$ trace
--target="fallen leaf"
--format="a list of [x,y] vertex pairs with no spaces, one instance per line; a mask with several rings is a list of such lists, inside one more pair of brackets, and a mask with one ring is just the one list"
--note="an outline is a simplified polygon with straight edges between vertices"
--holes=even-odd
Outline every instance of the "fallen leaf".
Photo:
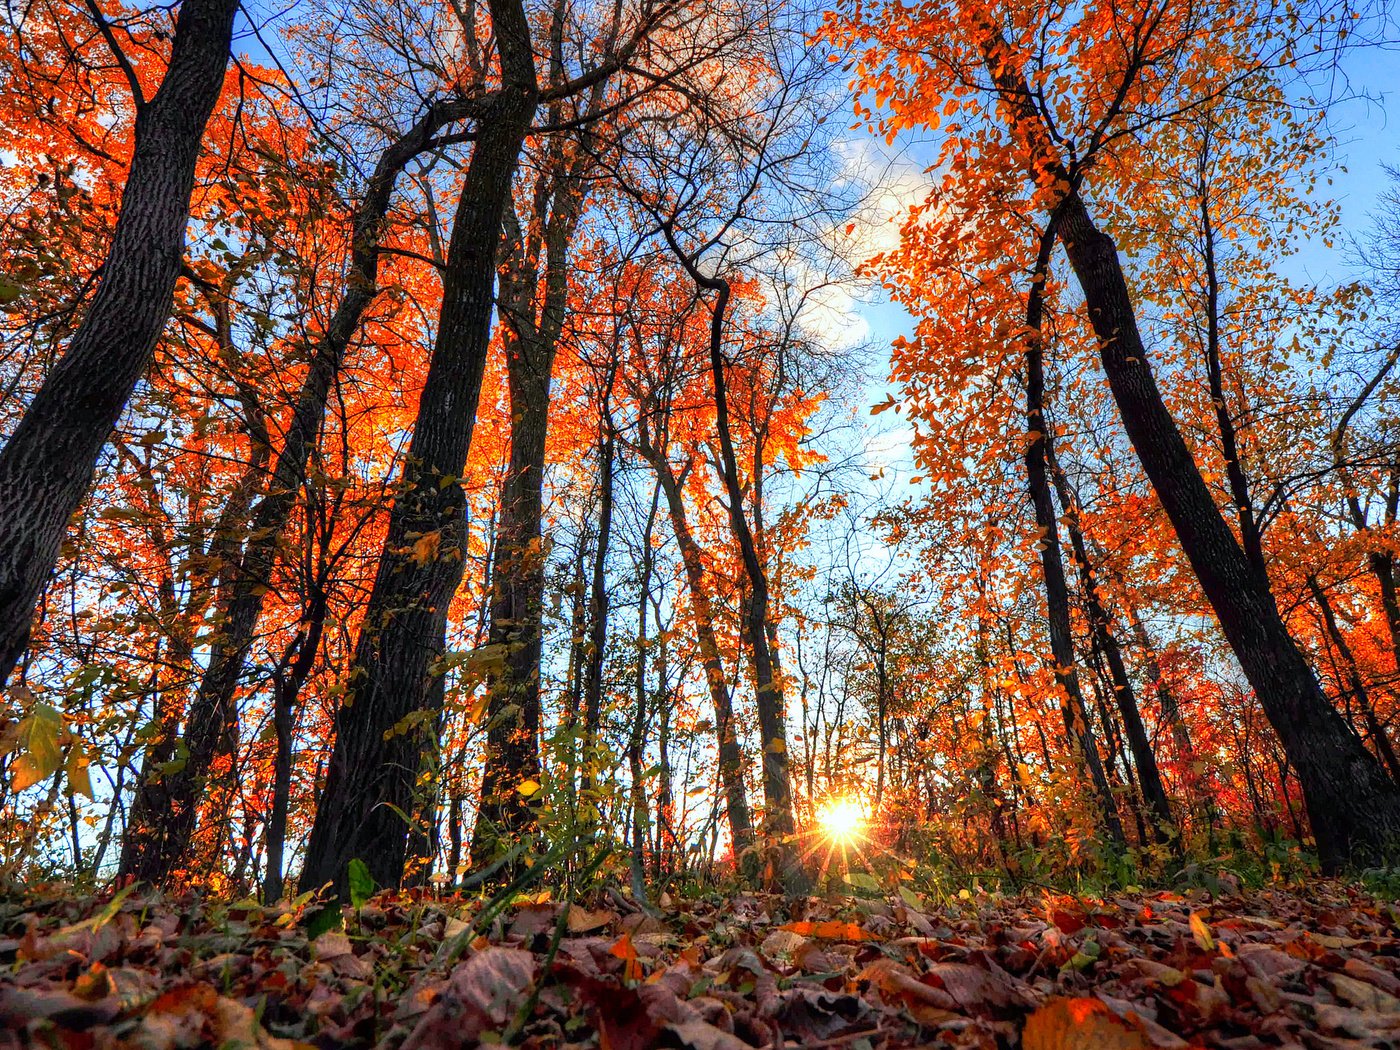
[[779,930],[797,934],[804,937],[830,940],[857,941],[879,940],[878,936],[853,923],[831,920],[814,922],[810,921],[793,922],[779,926]]
[[1117,1016],[1101,1001],[1095,998],[1054,998],[1028,1017],[1022,1033],[1022,1050],[1153,1050],[1153,1045],[1142,1030]]

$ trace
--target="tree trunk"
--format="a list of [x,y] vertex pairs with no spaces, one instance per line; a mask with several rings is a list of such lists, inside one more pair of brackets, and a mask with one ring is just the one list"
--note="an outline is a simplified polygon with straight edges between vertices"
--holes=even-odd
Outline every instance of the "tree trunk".
[[776,651],[770,644],[770,600],[768,576],[760,558],[748,518],[733,440],[728,403],[725,354],[723,350],[725,318],[732,290],[727,280],[705,275],[677,243],[669,226],[662,229],[672,251],[700,290],[712,292],[709,357],[720,452],[720,471],[725,491],[729,523],[740,552],[750,590],[743,627],[750,648],[755,681],[755,703],[760,728],[765,809],[763,827],[766,843],[776,858],[777,873],[786,893],[803,894],[811,886],[795,841],[796,829],[791,793],[784,693],[776,662]]
[[195,825],[196,805],[212,764],[221,755],[226,726],[235,718],[235,694],[256,630],[286,528],[305,479],[307,466],[323,421],[329,394],[364,312],[377,294],[379,244],[397,178],[405,164],[426,147],[435,131],[468,113],[465,101],[435,102],[410,130],[383,150],[354,217],[350,260],[340,301],[325,331],[316,342],[279,455],[252,515],[241,557],[234,556],[221,609],[223,626],[211,640],[210,656],[188,718],[185,734],[187,757],[182,769],[162,778],[145,778],[134,800],[127,838],[133,844],[123,852],[122,874],[155,884],[163,884],[188,855]]
[[[655,558],[652,543],[653,530],[659,505],[660,485],[654,486],[653,497],[642,535],[636,643],[637,651],[634,690],[635,703],[627,750],[630,777],[631,829],[630,877],[634,898],[645,901],[645,854],[650,841],[650,819],[644,775],[644,759],[648,721],[647,688],[647,660],[649,643],[647,625]],[[609,418],[607,425],[604,484],[611,487],[613,429]]]
[[1040,536],[1038,544],[1045,592],[1054,675],[1063,695],[1062,710],[1071,749],[1078,752],[1090,775],[1104,827],[1112,841],[1121,847],[1125,840],[1117,808],[1086,713],[1086,706],[1079,678],[1071,626],[1069,592],[1064,570],[1056,517],[1047,470],[1047,425],[1044,415],[1043,339],[1041,333],[1045,283],[1055,239],[1054,220],[1040,236],[1036,263],[1030,280],[1026,311],[1025,361],[1026,365],[1026,413],[1028,440],[1024,457],[1028,487]]
[[520,0],[489,0],[504,84],[484,105],[449,244],[438,333],[404,469],[337,722],[336,739],[301,878],[303,890],[331,882],[344,892],[347,862],[359,857],[379,885],[398,886],[403,874],[414,791],[422,755],[422,735],[435,721],[433,678],[442,672],[434,665],[444,651],[447,609],[464,570],[466,496],[460,479],[466,463],[490,338],[497,247],[517,161],[539,97],[528,23]]
[[0,454],[0,685],[5,682],[27,644],[34,610],[57,558],[67,526],[90,485],[98,457],[149,362],[171,310],[174,288],[181,266],[196,168],[206,125],[221,94],[238,0],[183,0],[177,19],[169,65],[158,92],[148,101],[137,99],[134,151],[112,240],[102,267],[99,287],[65,354],[46,379]]
[[[536,822],[533,810],[516,788],[522,781],[538,779],[541,769],[539,752],[542,621],[546,558],[542,532],[543,488],[553,365],[564,322],[568,292],[568,249],[582,209],[582,189],[570,169],[537,175],[534,209],[528,229],[522,232],[512,210],[507,213],[510,251],[502,268],[500,299],[511,410],[509,466],[501,490],[493,580],[489,644],[504,650],[504,668],[491,681],[482,793],[471,848],[473,863],[486,865],[533,830]],[[542,258],[545,262],[543,303],[537,303]]]
[[[588,640],[585,663],[584,744],[585,768],[583,782],[585,792],[594,787],[593,769],[599,757],[597,750],[603,699],[603,677],[609,610],[609,586],[606,569],[612,527],[613,507],[615,431],[608,411],[609,397],[606,391],[603,396],[604,431],[600,445],[599,482],[601,488],[598,534],[590,587]],[[649,549],[645,554],[644,581],[649,583],[651,564]],[[645,600],[642,606],[643,621],[641,638],[645,638]],[[644,706],[645,691],[639,694],[639,703]]]
[[750,879],[757,873],[754,831],[743,778],[744,760],[715,630],[713,610],[706,581],[702,552],[691,531],[680,483],[663,449],[652,444],[643,421],[639,449],[655,470],[665,498],[687,578],[693,622],[698,647],[715,713],[720,783],[725,795],[725,804],[735,856],[742,872]]
[[1400,791],[1324,696],[1314,675],[1285,626],[1273,598],[1226,525],[1155,383],[1114,241],[1095,226],[1077,191],[1071,191],[1060,207],[1060,235],[1080,283],[1100,347],[1101,360],[1128,436],[1170,520],[1227,638],[1298,775],[1324,869],[1331,873],[1348,864],[1385,863],[1400,843]]
[[1047,460],[1064,513],[1074,559],[1078,566],[1082,593],[1089,623],[1096,645],[1107,666],[1109,682],[1133,759],[1141,792],[1148,806],[1152,820],[1154,838],[1159,842],[1169,842],[1174,821],[1152,747],[1141,717],[1136,695],[1117,639],[1112,630],[1110,616],[1102,601],[1081,528],[1079,504],[1056,457],[1053,439],[1048,433],[1045,438]]
[[304,624],[282,662],[284,667],[290,659],[291,667],[284,673],[280,667],[274,681],[273,722],[276,741],[272,801],[265,828],[266,859],[263,902],[270,904],[282,899],[284,883],[284,858],[293,762],[293,736],[296,706],[302,689],[315,662],[327,612],[327,598],[322,585],[315,592]]

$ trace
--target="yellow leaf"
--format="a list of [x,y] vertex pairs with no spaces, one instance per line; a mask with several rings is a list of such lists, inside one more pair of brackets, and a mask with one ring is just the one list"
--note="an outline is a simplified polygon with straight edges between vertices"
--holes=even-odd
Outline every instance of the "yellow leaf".
[[1197,946],[1203,951],[1212,951],[1215,947],[1215,943],[1208,927],[1197,912],[1192,912],[1189,917],[1189,924]]
[[20,792],[44,780],[47,775],[29,754],[21,754],[15,758],[11,765],[12,775],[11,791]]
[[441,537],[441,530],[435,530],[420,536],[413,544],[410,556],[415,563],[421,566],[435,559],[438,553]]
[[473,703],[467,712],[466,717],[468,724],[473,725],[477,724],[485,714],[489,705],[490,697],[488,693],[483,692]]
[[90,800],[94,800],[94,795],[88,768],[88,759],[82,752],[81,748],[75,746],[71,749],[65,762],[65,767],[70,793],[83,795]]
[[517,785],[516,790],[523,796],[527,798],[531,797],[541,790],[541,784],[534,780],[526,780]]
[[786,753],[787,749],[785,742],[780,738],[774,738],[768,744],[766,749],[769,753],[778,754]]
[[62,759],[59,743],[59,735],[62,729],[62,714],[49,704],[38,703],[20,723],[19,738],[23,751],[12,764],[12,790],[21,791],[51,776],[59,769]]

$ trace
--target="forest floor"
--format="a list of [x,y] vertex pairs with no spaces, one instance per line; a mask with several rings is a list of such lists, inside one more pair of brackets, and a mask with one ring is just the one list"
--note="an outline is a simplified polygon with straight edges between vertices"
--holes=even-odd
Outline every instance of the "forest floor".
[[1261,890],[1232,894],[1141,892],[1091,899],[1042,892],[1014,897],[978,893],[933,904],[908,891],[886,898],[784,898],[750,893],[683,901],[664,894],[652,915],[615,889],[567,906],[530,896],[491,906],[473,898],[380,893],[355,908],[213,903],[129,892],[85,897],[13,889],[0,898],[0,1046],[125,1047],[385,1047],[420,1050],[505,1043],[528,1047],[677,1048],[733,1050],[751,1047],[853,1048],[964,1047],[1046,1050],[1289,1046],[1337,1048],[1400,1046],[1400,909],[1349,884],[1321,881],[1302,890]]

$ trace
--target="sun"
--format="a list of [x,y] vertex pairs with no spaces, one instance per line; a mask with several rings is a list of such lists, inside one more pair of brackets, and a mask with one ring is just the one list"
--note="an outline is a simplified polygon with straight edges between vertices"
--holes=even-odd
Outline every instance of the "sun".
[[827,801],[820,811],[819,822],[825,836],[834,843],[844,845],[851,844],[862,838],[862,830],[866,821],[865,815],[858,801],[847,797],[836,797]]

